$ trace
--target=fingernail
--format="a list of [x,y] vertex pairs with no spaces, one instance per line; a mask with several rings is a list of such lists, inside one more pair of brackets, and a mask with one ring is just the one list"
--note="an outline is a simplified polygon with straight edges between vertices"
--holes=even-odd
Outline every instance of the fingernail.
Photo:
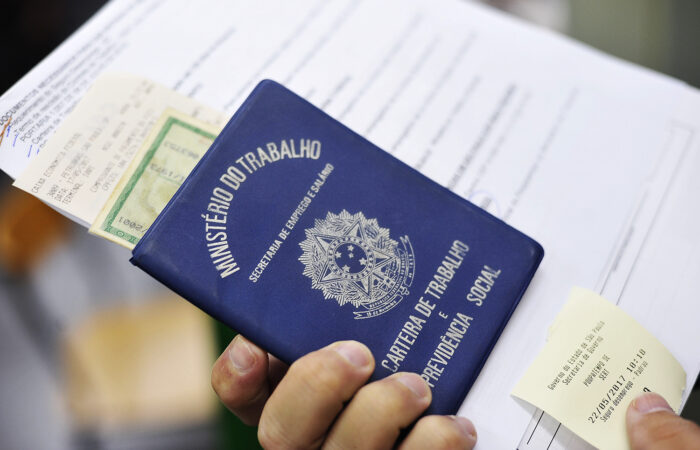
[[658,411],[667,411],[675,413],[673,410],[664,398],[658,394],[654,393],[646,393],[633,400],[632,407],[642,414],[646,414]]
[[333,349],[347,360],[353,365],[359,368],[369,365],[371,361],[371,357],[368,349],[363,345],[354,341],[345,341],[347,342],[342,342],[334,346]]
[[247,341],[242,336],[238,335],[234,340],[232,345],[228,352],[230,360],[238,372],[244,373],[248,371],[253,367],[256,360],[256,357]]
[[476,431],[475,427],[472,422],[468,419],[463,417],[457,416],[450,416],[456,423],[463,434],[472,440],[476,440]]
[[403,374],[398,377],[398,381],[403,384],[411,390],[418,398],[422,398],[426,397],[430,394],[430,390],[426,382],[419,376],[415,374]]

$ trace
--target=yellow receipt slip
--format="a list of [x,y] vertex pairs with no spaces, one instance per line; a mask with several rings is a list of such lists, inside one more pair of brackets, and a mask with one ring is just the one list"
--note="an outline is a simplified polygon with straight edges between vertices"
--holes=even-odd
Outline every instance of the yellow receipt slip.
[[577,287],[572,289],[568,301],[550,328],[546,345],[514,389],[511,394],[540,408],[594,446],[605,449],[628,449],[625,425],[626,409],[634,398],[645,391],[653,391],[663,396],[675,410],[679,410],[687,376],[681,365],[658,340],[622,310],[591,291]]
[[[98,78],[68,116],[63,120],[53,136],[17,179],[14,185],[67,214],[84,225],[92,224],[150,131],[166,108],[173,108],[206,123],[221,127],[226,123],[227,116],[205,106],[192,99],[147,79],[134,75],[114,73],[105,73]],[[65,93],[66,98],[71,98],[70,93]]]

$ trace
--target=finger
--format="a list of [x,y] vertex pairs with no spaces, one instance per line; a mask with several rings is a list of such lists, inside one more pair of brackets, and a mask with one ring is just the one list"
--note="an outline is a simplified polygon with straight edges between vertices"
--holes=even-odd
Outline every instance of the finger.
[[374,367],[374,360],[368,348],[359,342],[351,341],[342,341],[306,355],[291,365],[287,373],[270,397],[262,413],[258,430],[258,438],[264,448],[302,448],[319,447],[324,438],[326,432],[344,405],[368,379]]
[[451,416],[426,416],[419,420],[400,446],[400,450],[419,450],[428,448],[437,450],[444,449],[465,449],[472,450],[476,443],[476,431],[474,426],[471,421],[463,417]]
[[268,374],[268,357],[267,353],[240,335],[237,335],[213,365],[211,380],[213,389],[227,408],[240,418],[247,425],[257,424],[264,405],[269,395]]
[[431,394],[429,387],[421,377],[412,373],[400,373],[372,383],[359,390],[340,416],[327,437],[326,444],[328,448],[392,448],[401,430],[415,421],[430,404]]
[[627,423],[627,432],[631,450],[657,449],[673,449],[700,448],[700,427],[695,424],[676,415],[666,401],[660,395],[653,393],[647,393],[636,398],[628,408],[626,417]]

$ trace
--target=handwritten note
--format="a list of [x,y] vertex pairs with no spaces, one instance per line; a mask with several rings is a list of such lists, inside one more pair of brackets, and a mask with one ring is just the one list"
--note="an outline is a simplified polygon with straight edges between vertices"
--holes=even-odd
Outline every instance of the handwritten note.
[[607,449],[628,449],[625,425],[625,413],[632,400],[642,392],[651,391],[660,393],[677,412],[686,380],[685,372],[679,363],[658,340],[622,310],[591,291],[581,288],[573,288],[567,303],[550,328],[547,344],[513,390],[511,394],[542,409],[594,446]]

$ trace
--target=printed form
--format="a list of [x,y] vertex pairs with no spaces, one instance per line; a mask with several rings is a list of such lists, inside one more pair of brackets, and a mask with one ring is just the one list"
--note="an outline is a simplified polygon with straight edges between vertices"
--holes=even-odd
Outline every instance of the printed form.
[[[114,0],[0,98],[0,168],[16,179],[32,161],[32,173],[45,174],[53,157],[42,152],[47,141],[99,73],[120,72],[148,78],[230,116],[258,81],[267,77],[283,83],[398,158],[538,240],[547,252],[542,264],[459,412],[475,421],[479,436],[478,448],[589,448],[587,444],[548,416],[508,395],[545,343],[547,331],[573,285],[588,287],[619,305],[663,343],[687,372],[686,399],[700,368],[700,330],[693,321],[700,313],[694,294],[700,289],[698,247],[700,181],[692,174],[700,164],[698,145],[700,99],[696,91],[677,81],[608,57],[577,43],[474,4],[450,0],[399,1],[312,0],[295,2],[143,1]],[[76,173],[75,193],[90,198]],[[81,148],[71,148],[73,157],[80,157]],[[44,200],[61,209],[48,195]]]

